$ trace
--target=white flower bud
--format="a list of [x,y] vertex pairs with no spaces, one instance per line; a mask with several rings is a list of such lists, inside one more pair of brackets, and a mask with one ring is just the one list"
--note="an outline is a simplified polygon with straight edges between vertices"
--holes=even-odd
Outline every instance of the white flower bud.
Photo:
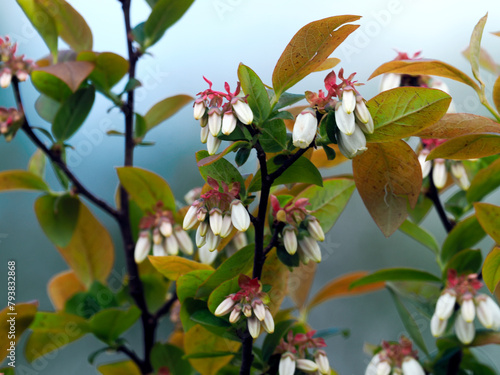
[[202,144],[203,144],[207,143],[209,134],[209,128],[205,126],[206,127],[202,127],[200,131],[200,139]]
[[156,227],[153,232],[153,243],[156,244],[161,244],[162,240],[162,237],[159,230]]
[[462,190],[468,190],[471,184],[469,179],[468,178],[467,174],[463,174],[461,178],[459,179],[457,183]]
[[450,167],[452,175],[456,178],[459,179],[464,175],[462,174],[466,174],[466,171],[462,163],[460,162],[455,162],[457,163],[452,163],[451,168]]
[[404,358],[402,365],[402,370],[404,375],[425,375],[425,372],[420,364],[415,358],[408,356]]
[[200,120],[203,116],[205,113],[205,108],[206,110],[205,104],[203,100],[196,100],[194,104],[194,117],[196,120]]
[[192,255],[194,250],[192,241],[188,234],[181,228],[179,227],[175,229],[174,233],[178,243],[181,251],[185,254],[188,255]]
[[234,111],[239,120],[244,124],[247,125],[251,124],[253,121],[253,114],[248,104],[241,99],[237,98],[231,102]]
[[[208,135],[209,130],[207,126],[208,124],[208,114],[205,114],[200,120],[200,124],[201,128],[206,128],[207,133]],[[204,143],[207,141],[203,142]]]
[[4,70],[0,77],[0,87],[5,88],[7,88],[10,84],[12,79],[12,75],[10,71],[10,70],[5,69],[7,70]]
[[201,225],[197,229],[195,237],[196,245],[199,248],[206,244],[206,236],[202,236],[200,231]]
[[432,161],[426,159],[430,152],[426,149],[424,149],[420,151],[418,156],[418,160],[421,166],[422,172],[422,177],[424,178],[428,176],[431,170],[432,166]]
[[214,251],[214,252],[209,251],[208,246],[206,243],[205,245],[201,246],[198,251],[200,262],[204,264],[208,264],[209,265],[213,263],[217,257],[218,253],[219,252]]
[[308,359],[297,359],[296,362],[296,367],[301,370],[308,372],[318,371],[318,365],[314,362]]
[[156,256],[166,256],[167,254],[163,245],[163,244],[159,243],[161,244],[153,244],[153,255]]
[[338,137],[337,137],[339,149],[345,157],[352,159],[356,156],[361,154],[367,150],[366,143],[366,139],[364,134],[359,126],[355,125],[354,131],[351,135],[347,135],[342,132],[337,132]]
[[363,132],[369,134],[374,134],[374,124],[373,119],[365,103],[361,97],[358,97],[356,107],[354,111],[356,120],[356,122]]
[[377,355],[373,356],[368,365],[365,371],[365,375],[376,375],[377,373],[377,366],[380,362],[380,357],[377,353]]
[[305,254],[307,257],[314,261],[318,263],[321,262],[321,251],[319,246],[317,242],[312,237],[306,236],[299,241],[299,245],[301,249]]
[[237,232],[232,239],[232,243],[236,250],[237,251],[243,248],[248,245],[248,241],[246,236],[245,233],[241,232]]
[[317,241],[321,241],[321,242],[325,240],[325,235],[323,230],[318,220],[313,216],[308,216],[308,224],[307,229],[312,238],[313,238]]
[[294,255],[297,250],[298,245],[297,240],[296,231],[292,226],[288,226],[284,228],[283,233],[283,243],[286,250],[290,255]]
[[443,188],[446,184],[447,180],[447,173],[446,169],[445,160],[443,159],[435,159],[434,162],[433,170],[432,175],[435,187],[439,189]]
[[392,73],[390,73],[382,76],[380,88],[380,92],[386,91],[392,89],[399,87],[401,83],[401,75]]
[[235,301],[229,296],[220,303],[216,309],[214,313],[215,316],[222,316],[228,314],[233,308],[235,304]]
[[283,354],[282,353],[279,364],[279,375],[294,375],[296,366],[295,357],[292,353],[288,352],[287,352]]
[[293,145],[303,149],[308,147],[312,142],[317,132],[318,125],[316,116],[315,111],[311,108],[307,108],[298,115],[295,122],[293,129],[292,135],[293,139]]
[[250,224],[250,217],[247,210],[243,205],[241,201],[235,199],[231,204],[231,218],[233,226],[239,231],[244,232],[249,228]]
[[225,238],[230,235],[231,232],[233,228],[231,217],[232,216],[228,213],[226,213],[223,217],[222,221],[222,225],[220,235],[221,238]]
[[267,307],[265,310],[265,317],[263,321],[261,323],[263,327],[266,331],[268,333],[273,333],[275,327],[274,320],[271,313]]
[[147,256],[150,250],[151,246],[150,238],[149,237],[149,233],[146,231],[142,231],[144,232],[141,232],[137,241],[136,244],[134,252],[134,258],[136,262],[137,263],[141,263]]
[[183,229],[186,230],[191,229],[197,222],[197,216],[198,206],[193,206],[192,204],[188,210],[184,218],[183,223]]
[[237,322],[239,319],[241,315],[241,307],[240,305],[236,305],[231,312],[230,316],[229,317],[229,322],[233,324]]
[[387,361],[382,361],[378,363],[376,367],[376,375],[389,375],[391,372],[392,367],[391,366]]
[[328,358],[326,354],[323,350],[317,350],[315,354],[315,361],[318,366],[318,370],[320,374],[327,375],[325,374],[330,374],[331,372],[330,366]]
[[168,237],[172,235],[172,225],[169,221],[165,220],[163,220],[160,225],[159,229],[161,233],[164,237]]
[[266,309],[263,303],[260,299],[257,299],[252,302],[253,311],[255,315],[259,321],[264,321]]
[[476,298],[477,306],[477,315],[480,322],[485,328],[490,328],[496,330],[500,329],[500,307],[496,304],[494,300],[488,296],[484,295],[480,295]]
[[228,135],[232,133],[235,129],[237,124],[237,120],[236,118],[231,111],[228,111],[224,113],[222,120],[222,133],[226,135]]
[[250,305],[246,304],[244,306],[243,304],[242,310],[243,314],[248,318],[252,316],[252,309]]
[[463,318],[461,314],[458,314],[455,323],[455,332],[458,338],[462,343],[467,344],[471,343],[473,341],[475,334],[475,328],[473,322],[466,322]]
[[176,240],[175,236],[170,236],[165,239],[165,248],[168,255],[177,255],[179,250],[179,245],[177,239]]
[[223,219],[222,218],[222,211],[218,208],[213,208],[210,210],[209,219],[210,227],[213,233],[218,236],[221,232]]
[[449,320],[443,320],[439,318],[436,314],[433,314],[430,323],[431,332],[434,337],[441,337],[444,332],[446,328],[448,321]]
[[212,136],[215,137],[217,136],[221,129],[222,123],[221,115],[219,109],[217,108],[212,108],[209,110],[208,121],[208,127]]
[[340,102],[336,104],[335,114],[335,118],[337,126],[341,133],[348,135],[352,135],[355,130],[355,118],[354,113],[347,113]]
[[217,153],[218,150],[221,143],[221,141],[219,138],[212,136],[213,135],[209,133],[208,135],[207,142],[207,150],[209,154],[209,155],[213,155]]
[[16,75],[19,81],[22,82],[26,81],[29,75],[28,72],[27,72],[23,70],[20,70],[16,72]]
[[[430,88],[437,89],[441,90],[451,96],[450,92],[449,87],[442,81],[435,78],[433,78],[430,85]],[[456,113],[456,109],[453,100],[452,100],[448,108],[447,113]]]
[[185,200],[187,204],[191,205],[194,201],[200,197],[201,192],[202,188],[201,187],[197,187],[190,190],[184,195],[184,200]]
[[202,221],[199,226],[197,230],[198,233],[199,231],[199,235],[203,237],[206,236],[207,230],[208,232],[209,225],[207,221]]
[[214,234],[211,229],[209,229],[206,234],[206,243],[208,247],[209,251],[215,251],[219,245],[221,240],[219,236]]
[[250,335],[255,339],[258,338],[258,337],[260,333],[260,322],[256,317],[252,316],[247,319],[247,324]]
[[355,109],[357,103],[356,102],[356,98],[354,90],[350,89],[345,89],[342,95],[342,99],[341,103],[344,110],[347,114],[351,114]]
[[442,320],[446,320],[450,318],[453,312],[456,301],[456,295],[449,291],[445,291],[438,299],[435,310],[435,314],[438,318]]
[[469,323],[473,321],[475,317],[475,305],[471,295],[467,295],[463,300],[460,308],[460,312],[464,320]]
[[201,222],[205,221],[206,217],[207,211],[205,207],[201,207],[197,212],[197,219],[200,223]]

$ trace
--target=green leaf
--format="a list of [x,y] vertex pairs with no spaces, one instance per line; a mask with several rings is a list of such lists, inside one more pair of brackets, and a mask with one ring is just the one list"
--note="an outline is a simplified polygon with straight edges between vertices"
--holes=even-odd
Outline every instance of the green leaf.
[[416,269],[406,268],[389,268],[387,269],[379,270],[357,280],[350,284],[350,288],[353,288],[378,282],[383,281],[416,281],[437,282],[441,282],[440,278],[434,275],[427,272]]
[[480,60],[481,42],[483,32],[487,19],[487,14],[481,18],[474,28],[470,41],[470,49],[469,58],[472,70],[474,76],[481,84],[484,88],[484,84],[480,77],[479,67],[480,65],[479,58]]
[[214,313],[220,303],[226,299],[230,294],[237,293],[240,289],[238,282],[239,275],[232,278],[223,282],[219,285],[211,292],[207,302],[207,306],[210,312]]
[[200,310],[208,308],[205,301],[200,300],[189,297],[184,299],[184,301],[181,305],[180,310],[180,319],[184,332],[187,332],[198,324],[190,319],[191,315]]
[[131,199],[145,212],[154,212],[156,206],[160,201],[163,205],[162,208],[176,211],[175,198],[167,182],[160,176],[150,171],[136,167],[120,167],[116,169],[121,184],[129,194]]
[[225,320],[221,318],[217,317],[211,312],[207,308],[202,310],[198,310],[191,315],[190,318],[191,320],[204,326],[210,326],[222,328],[226,328],[231,327],[231,324]]
[[176,280],[183,275],[195,270],[210,270],[214,269],[211,266],[201,263],[178,256],[149,256],[152,265],[162,274],[167,278],[171,280]]
[[145,36],[144,45],[145,48],[151,46],[161,39],[166,30],[178,21],[190,7],[194,0],[159,0],[153,8],[151,13],[144,26],[144,32]]
[[474,205],[476,212],[476,216],[479,223],[486,233],[493,238],[493,239],[498,245],[500,242],[500,207],[491,204],[483,203],[476,203]]
[[216,270],[198,289],[196,297],[199,298],[208,297],[211,292],[224,281],[231,279],[239,275],[247,272],[253,266],[254,245],[250,244],[237,252],[221,264]]
[[146,132],[150,130],[175,114],[182,108],[193,100],[192,96],[186,95],[177,95],[165,99],[157,103],[148,111],[144,117],[146,121],[147,127]]
[[324,232],[328,232],[333,226],[346,206],[355,189],[354,181],[350,178],[344,177],[334,177],[323,180],[323,187],[314,186],[310,186],[297,195],[296,199],[304,198],[308,198],[311,206],[307,208],[312,211],[314,216],[318,219]]
[[55,118],[55,117],[61,106],[61,103],[43,94],[41,94],[37,99],[35,103],[35,108],[40,117],[52,124]]
[[287,135],[285,123],[282,119],[273,119],[275,120],[266,121],[262,126],[262,133],[259,138],[262,147],[266,153],[270,153],[281,152],[287,148]]
[[46,157],[42,150],[41,149],[37,149],[30,159],[28,165],[28,171],[38,176],[43,179],[44,175],[45,175]]
[[428,350],[426,346],[421,332],[417,323],[413,317],[400,299],[392,289],[388,287],[391,297],[392,297],[399,315],[405,327],[413,341],[417,344],[424,353],[428,356],[429,354]]
[[[296,103],[304,99],[305,99],[305,95],[301,94],[294,94],[286,92],[283,92],[280,96],[278,101],[274,107],[272,108],[276,111],[285,107],[287,107]],[[271,98],[275,96],[275,92],[271,89],[267,89],[268,95]]]
[[202,284],[206,281],[211,274],[213,274],[214,270],[196,270],[185,274],[178,278],[176,283],[176,287],[178,298],[181,303],[182,304],[186,298],[194,298],[199,287]]
[[81,88],[69,97],[62,105],[56,115],[52,127],[52,132],[59,143],[61,143],[70,138],[81,126],[89,114],[95,99],[95,90],[93,86],[88,86],[90,87]]
[[89,326],[92,333],[98,338],[104,342],[111,345],[119,338],[121,334],[128,330],[137,320],[141,316],[141,312],[139,308],[135,306],[131,306],[128,310],[124,310],[117,308],[111,308],[99,311],[89,321]]
[[[217,161],[221,159],[226,155],[237,150],[241,147],[247,147],[248,143],[244,141],[237,141],[232,143],[227,147],[220,153],[215,155],[211,155],[198,161],[197,166],[200,167],[206,166],[212,164]],[[247,150],[250,152],[251,148]]]
[[187,359],[184,359],[184,351],[175,345],[156,343],[151,352],[151,362],[153,367],[158,374],[161,368],[168,368],[171,375],[191,375],[195,372]]
[[280,245],[278,245],[277,250],[277,255],[280,261],[285,265],[289,267],[299,267],[301,263],[300,262],[300,257],[298,253],[296,252],[295,254],[291,255],[287,252],[284,246]]
[[431,160],[438,158],[442,158],[455,160],[459,160],[481,158],[498,154],[498,150],[500,149],[500,135],[496,134],[474,134],[470,135],[466,135],[453,138],[433,149],[426,159]]
[[128,61],[120,55],[110,52],[99,53],[90,51],[83,51],[77,57],[77,61],[87,61],[93,63],[95,66],[89,77],[96,86],[97,90],[107,93],[127,74],[129,67]]
[[79,292],[75,294],[67,300],[64,306],[64,311],[67,313],[76,315],[88,319],[101,310],[119,306],[116,296],[109,288],[98,281],[94,281],[87,292]]
[[422,194],[418,197],[415,207],[412,209],[408,204],[407,208],[409,215],[411,219],[414,223],[419,224],[426,216],[429,212],[433,206],[432,201],[427,197]]
[[[323,186],[323,181],[320,173],[313,163],[303,156],[298,159],[278,178],[274,181],[273,186],[284,184],[301,182],[303,183],[314,184],[319,186]],[[261,171],[259,169],[250,184],[248,191],[251,192],[259,191],[261,188]],[[268,173],[271,173],[277,170],[281,164],[276,163],[283,159],[281,155],[279,155],[274,157],[267,162]]]
[[291,327],[295,322],[295,320],[286,320],[280,322],[276,324],[275,329],[273,333],[266,336],[263,343],[262,350],[263,358],[264,362],[268,362],[271,356],[274,352],[280,341],[288,332]]
[[[139,139],[143,138],[147,132],[147,126],[146,121],[144,117],[136,113],[135,115],[134,130],[134,136]],[[119,133],[115,135],[124,135],[123,133]]]
[[487,256],[484,262],[482,270],[483,279],[485,283],[489,290],[493,293],[500,282],[500,247],[495,247]]
[[[66,345],[82,337],[90,331],[87,321],[81,317],[60,312],[56,313],[44,312],[38,312],[29,328],[33,331],[28,339],[25,348],[25,356],[29,363],[42,356]],[[54,337],[61,337],[61,340],[54,340]]]
[[250,68],[240,63],[238,70],[238,77],[243,91],[248,97],[247,99],[254,116],[254,123],[260,125],[268,119],[271,109],[266,89],[258,75]]
[[446,201],[444,205],[445,209],[453,215],[456,221],[460,220],[460,218],[472,209],[472,205],[468,201],[466,196],[467,192],[463,190],[459,190],[454,194]]
[[466,113],[446,113],[439,121],[419,132],[415,135],[422,138],[431,138],[448,139],[466,135],[486,133],[500,133],[500,124],[489,118],[477,115]]
[[235,159],[235,163],[236,163],[238,167],[240,167],[245,164],[249,157],[251,153],[251,148],[240,148],[236,153]]
[[467,192],[467,197],[468,201],[472,203],[478,201],[482,199],[490,193],[497,189],[500,184],[500,158],[491,164],[487,167],[481,170],[475,175]]
[[[209,176],[220,182],[220,181],[224,181],[226,184],[230,184],[234,182],[239,182],[241,187],[240,195],[244,195],[245,186],[243,178],[237,169],[228,161],[222,158],[223,159],[218,160],[212,164],[200,167],[199,168],[200,173],[204,180],[206,181]],[[197,162],[209,156],[208,152],[204,150],[196,152],[196,158]]]
[[142,373],[136,363],[131,360],[124,361],[112,363],[101,365],[97,368],[100,373],[104,375],[141,375]]
[[403,222],[399,228],[402,232],[411,237],[434,252],[435,254],[439,254],[440,248],[436,240],[432,234],[427,231],[416,224],[407,220]]
[[343,25],[346,23],[358,20],[360,16],[345,15],[326,18],[310,23],[301,28],[294,36],[285,49],[277,63],[272,76],[273,87],[275,91],[275,95],[279,98],[281,94],[301,80],[309,74],[317,70],[338,46],[354,31],[360,26],[358,25]]
[[443,244],[441,252],[441,258],[443,263],[447,263],[451,258],[455,254],[461,250],[467,249],[472,247],[483,238],[484,238],[486,234],[476,218],[476,216],[472,215],[457,224],[448,235]]
[[460,251],[452,256],[448,262],[443,270],[442,274],[444,280],[446,277],[449,269],[456,270],[460,274],[467,273],[465,274],[476,273],[481,268],[482,260],[482,255],[480,250],[465,249]]
[[73,235],[77,223],[80,206],[79,198],[68,195],[57,196],[51,195],[44,195],[37,199],[35,203],[35,212],[39,222],[44,232],[51,241],[57,246],[64,247],[68,245]]
[[52,54],[56,57],[57,53],[58,33],[55,21],[50,13],[38,0],[16,0],[34,27],[39,33]]
[[366,135],[367,142],[388,142],[398,140],[415,134],[439,120],[446,112],[451,101],[451,97],[443,91],[433,89],[417,87],[400,87],[394,89],[382,92],[367,102],[367,105],[373,118],[375,129],[375,133]]
[[9,171],[4,171],[0,172],[0,192],[6,191],[17,190],[32,190],[49,191],[49,188],[45,182],[38,176],[31,172],[22,170],[11,170]]
[[157,273],[150,274],[145,274],[141,276],[141,280],[143,284],[144,288],[145,297],[148,307],[150,311],[157,311],[164,303],[165,298],[167,295],[170,284],[161,274]]

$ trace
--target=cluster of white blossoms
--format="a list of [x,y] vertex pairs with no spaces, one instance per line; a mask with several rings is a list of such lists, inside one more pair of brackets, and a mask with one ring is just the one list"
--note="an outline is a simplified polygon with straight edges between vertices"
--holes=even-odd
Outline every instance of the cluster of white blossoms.
[[401,337],[398,343],[390,343],[384,340],[381,345],[381,350],[373,356],[365,371],[365,375],[425,375],[425,372],[418,360],[417,352],[413,349],[411,341],[405,337]]
[[308,198],[302,198],[288,202],[282,208],[277,197],[271,194],[272,214],[276,222],[280,222],[285,224],[281,232],[281,240],[286,250],[290,255],[294,255],[298,250],[301,261],[306,264],[311,260],[318,263],[321,262],[321,251],[317,241],[324,241],[325,235],[319,221],[304,208],[309,204]]
[[208,176],[207,182],[211,189],[205,193],[200,195],[200,198],[194,201],[189,208],[184,218],[183,225],[183,230],[188,230],[198,225],[196,233],[196,244],[200,249],[200,260],[204,263],[211,263],[216,256],[216,254],[210,257],[207,253],[216,251],[221,242],[221,239],[229,236],[234,229],[244,233],[250,226],[250,217],[248,212],[239,199],[240,184],[237,181],[229,186],[223,182],[219,183],[214,179]]
[[9,37],[0,38],[0,87],[5,88],[10,85],[13,76],[16,76],[19,81],[24,81],[28,78],[29,74],[36,66],[33,61],[24,59],[24,55],[18,56],[15,55],[17,50],[17,43],[12,44]]
[[316,331],[312,330],[304,334],[300,333],[294,335],[292,331],[288,332],[286,340],[282,338],[274,353],[281,354],[279,366],[279,375],[294,375],[296,370],[317,375],[323,375],[330,374],[331,370],[328,358],[325,352],[322,348],[327,346],[323,338],[319,337],[315,337]]
[[[500,307],[488,296],[476,292],[483,286],[482,282],[478,280],[477,274],[473,274],[458,276],[456,271],[450,269],[448,276],[446,287],[439,298],[437,302],[435,311],[431,320],[431,331],[434,337],[438,337],[442,336],[446,330],[448,325],[448,321],[455,315],[454,331],[457,337],[463,344],[469,344],[474,340],[475,334],[474,320],[476,316],[481,324],[486,328],[496,330],[500,330]],[[456,311],[456,305],[460,306]]]
[[238,322],[243,315],[247,320],[247,327],[250,334],[254,339],[260,335],[261,327],[269,333],[274,333],[274,320],[268,307],[269,299],[268,295],[262,291],[262,283],[256,278],[252,279],[245,275],[240,275],[238,282],[241,289],[237,293],[229,295],[219,304],[214,313],[215,316],[222,316],[230,314],[229,319],[230,323],[234,324]]
[[181,251],[187,255],[193,255],[193,244],[190,237],[179,225],[175,223],[171,210],[164,210],[162,203],[158,204],[155,212],[142,218],[140,224],[140,230],[139,237],[136,243],[134,257],[136,262],[140,263],[145,259],[152,249],[153,256],[177,255]]
[[207,149],[210,155],[215,154],[220,146],[221,141],[218,137],[220,134],[229,135],[236,129],[238,122],[249,126],[253,121],[253,114],[245,98],[240,96],[240,84],[238,83],[236,90],[232,93],[227,82],[225,84],[226,93],[212,90],[212,83],[204,77],[205,81],[209,84],[209,89],[199,93],[194,105],[194,119],[200,120],[201,130],[201,142],[207,144]]
[[305,148],[310,146],[316,136],[318,124],[316,112],[324,115],[331,111],[334,111],[336,126],[336,138],[340,150],[347,158],[352,158],[367,150],[365,133],[370,134],[374,133],[374,125],[373,120],[363,98],[355,88],[358,84],[353,80],[355,73],[351,74],[348,78],[343,78],[343,68],[339,72],[340,83],[337,85],[337,77],[334,71],[330,72],[325,79],[326,94],[320,89],[318,93],[306,92],[306,97],[311,107],[304,110],[297,116],[292,134],[294,147]]

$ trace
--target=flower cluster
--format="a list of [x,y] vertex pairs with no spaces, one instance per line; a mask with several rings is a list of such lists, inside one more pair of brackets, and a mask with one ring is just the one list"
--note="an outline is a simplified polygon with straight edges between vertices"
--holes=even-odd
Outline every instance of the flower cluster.
[[366,151],[366,142],[365,133],[370,134],[374,133],[374,125],[373,120],[363,98],[356,89],[355,86],[361,85],[353,81],[355,73],[351,74],[348,78],[344,78],[343,73],[343,69],[340,69],[338,77],[341,81],[337,85],[337,76],[334,71],[330,72],[326,77],[324,81],[327,94],[320,89],[318,93],[306,92],[306,98],[311,107],[305,110],[297,116],[293,131],[293,143],[296,147],[305,148],[309,146],[316,134],[318,125],[315,114],[315,110],[323,114],[334,111],[337,130],[336,136],[340,151],[348,158],[352,158]]
[[229,185],[223,182],[219,183],[214,179],[208,176],[207,183],[212,188],[205,193],[200,195],[200,198],[194,201],[190,207],[184,218],[183,225],[184,230],[188,230],[199,224],[196,233],[196,244],[199,248],[206,247],[203,249],[212,252],[217,249],[222,239],[227,237],[231,234],[233,227],[240,232],[244,232],[249,228],[250,222],[250,217],[248,212],[239,199],[240,184],[236,182]]
[[[496,330],[500,330],[500,307],[488,296],[476,292],[483,286],[482,282],[478,280],[477,274],[471,274],[458,276],[456,270],[449,270],[446,286],[437,302],[435,311],[431,320],[431,331],[434,337],[440,337],[446,330],[449,320],[455,315],[455,320],[454,327],[457,338],[464,344],[468,344],[473,341],[475,334],[474,320],[476,316],[481,324],[486,328]],[[457,303],[459,307],[457,311],[456,307]]]
[[17,47],[16,43],[12,44],[9,37],[7,36],[4,38],[0,38],[0,53],[1,57],[0,74],[0,87],[5,88],[9,86],[13,76],[16,76],[19,81],[25,81],[33,68],[35,68],[33,61],[24,59],[24,55],[16,56]]
[[0,107],[0,134],[5,136],[8,141],[10,141],[17,131],[21,125],[22,114],[18,112],[16,108],[10,108]]
[[296,369],[310,373],[314,373],[318,375],[330,374],[331,372],[329,361],[324,350],[320,349],[327,346],[323,338],[314,338],[316,331],[312,330],[304,334],[300,333],[294,335],[292,331],[288,332],[286,340],[282,338],[275,352],[281,355],[279,366],[279,375],[293,375]]
[[423,178],[427,178],[432,170],[432,178],[436,188],[441,189],[445,187],[448,179],[448,170],[450,170],[452,176],[459,187],[466,191],[470,186],[470,181],[468,177],[466,169],[461,161],[452,161],[439,158],[431,161],[426,160],[427,157],[432,150],[446,141],[445,139],[426,139],[422,138],[418,153],[418,159],[421,165]]
[[173,215],[172,211],[163,209],[163,204],[159,202],[154,212],[142,218],[140,224],[140,233],[136,245],[134,255],[136,263],[142,262],[147,256],[152,248],[154,256],[177,255],[180,249],[186,255],[193,255],[193,244],[188,234],[182,229],[180,225],[176,224]]
[[262,291],[262,283],[256,278],[252,279],[245,275],[240,275],[238,282],[240,289],[237,293],[232,294],[228,296],[219,304],[214,313],[215,316],[222,316],[230,314],[229,321],[233,324],[239,321],[242,314],[247,318],[247,325],[249,333],[253,338],[257,338],[260,334],[261,326],[269,333],[274,333],[274,321],[271,313],[267,305],[269,301],[268,295]]
[[401,337],[398,343],[391,343],[383,341],[381,345],[381,349],[371,360],[365,372],[365,375],[388,375],[392,374],[415,375],[425,375],[425,372],[418,361],[417,351],[413,350],[412,343],[410,340],[405,337]]
[[276,222],[281,222],[285,224],[281,232],[281,240],[287,252],[293,256],[299,250],[299,255],[302,262],[306,264],[311,260],[317,262],[321,262],[321,251],[317,241],[324,241],[325,237],[323,230],[318,220],[305,209],[309,202],[308,198],[302,198],[289,202],[282,207],[277,197],[271,194],[272,214]]
[[215,154],[220,146],[221,140],[217,137],[220,133],[227,135],[231,134],[236,128],[239,122],[245,125],[250,125],[253,121],[253,114],[249,106],[245,97],[239,96],[240,92],[240,85],[238,81],[236,90],[232,93],[229,85],[226,81],[225,86],[227,93],[212,90],[212,82],[204,77],[204,79],[209,85],[208,89],[197,94],[198,96],[194,104],[194,119],[200,120],[201,130],[201,143],[207,143],[207,149],[210,155]]

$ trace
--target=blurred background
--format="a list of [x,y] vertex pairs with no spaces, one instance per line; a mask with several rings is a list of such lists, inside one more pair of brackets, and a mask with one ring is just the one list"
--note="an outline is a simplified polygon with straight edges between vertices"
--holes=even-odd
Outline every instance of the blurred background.
[[[291,37],[305,24],[326,17],[344,14],[361,15],[360,26],[334,53],[347,73],[357,72],[357,79],[367,84],[358,89],[367,100],[378,93],[379,78],[366,82],[371,73],[381,64],[394,58],[397,50],[412,53],[422,50],[424,57],[443,60],[468,73],[471,67],[461,53],[468,45],[473,27],[486,12],[490,11],[482,45],[500,62],[500,39],[489,33],[500,30],[500,8],[497,1],[466,1],[444,2],[425,0],[414,2],[399,0],[344,1],[320,0],[310,2],[295,0],[197,0],[186,14],[151,50],[152,54],[141,59],[138,66],[138,78],[144,85],[137,90],[137,112],[144,113],[159,100],[180,93],[193,95],[207,88],[202,75],[213,81],[215,89],[222,90],[225,80],[235,87],[237,66],[241,61],[257,72],[265,83],[270,84],[274,65]],[[398,231],[387,240],[377,228],[356,192],[323,245],[324,260],[319,266],[312,290],[317,291],[328,281],[344,273],[359,270],[374,270],[386,267],[407,266],[439,272],[431,253],[418,243]],[[53,275],[69,268],[41,230],[32,209],[37,193],[18,192],[0,194],[0,275],[6,275],[6,260],[17,260],[17,301],[38,300],[42,310],[53,310],[46,291],[47,283]],[[311,313],[310,321],[314,329],[336,327],[350,329],[350,338],[337,336],[327,339],[327,350],[332,366],[342,375],[362,374],[370,358],[363,350],[363,343],[379,344],[381,340],[397,340],[405,331],[388,293],[381,292],[327,302]],[[75,149],[68,154],[68,164],[90,190],[112,203],[117,181],[114,168],[122,163],[122,138],[105,135],[108,130],[123,130],[123,117],[116,109],[106,112],[112,104],[100,95],[85,125],[70,141]],[[137,148],[135,164],[158,173],[166,178],[179,200],[191,188],[203,184],[195,164],[194,152],[206,147],[199,142],[199,126],[192,116],[192,109],[189,105],[175,116],[150,132],[146,139],[156,142],[156,146]],[[111,51],[126,56],[126,51],[121,6],[117,0],[69,0],[84,17],[94,33],[94,51]],[[103,345],[93,338],[85,337],[50,356],[28,365],[18,351],[18,369],[27,374],[97,374],[97,370],[87,362],[87,354]],[[48,50],[14,0],[2,0],[0,16],[0,35],[8,35],[19,44],[20,52],[35,60],[47,54]],[[24,169],[35,148],[20,132],[12,143],[0,139],[0,170]],[[472,89],[453,81],[447,81],[458,110],[485,115]],[[117,226],[101,211],[92,206],[93,211],[109,229],[117,246],[114,277],[121,277],[125,271]],[[31,125],[48,126],[32,108],[38,94],[29,82],[22,85],[22,95]],[[289,91],[296,93],[323,88],[324,73],[314,73]],[[485,347],[476,351],[481,359],[500,373],[500,348]],[[446,234],[435,213],[431,212],[422,225],[432,231],[440,243]],[[149,10],[146,0],[133,0],[132,25],[144,21]],[[415,312],[414,316],[431,348],[433,342],[426,319]],[[0,105],[14,106],[11,89],[0,90]],[[324,175],[351,173],[350,162],[334,169],[323,171]],[[133,346],[139,330],[135,327],[126,336]],[[49,167],[48,179],[53,189],[60,189]],[[495,77],[484,72],[484,79],[491,90]],[[1,280],[0,301],[6,301],[6,284]],[[255,160],[244,165],[242,173],[254,171]],[[97,362],[110,362],[120,357],[102,355]],[[159,339],[166,339],[168,326],[159,331]],[[481,243],[484,253],[489,250],[491,243],[486,240]],[[492,195],[487,200],[499,204],[499,195]]]

